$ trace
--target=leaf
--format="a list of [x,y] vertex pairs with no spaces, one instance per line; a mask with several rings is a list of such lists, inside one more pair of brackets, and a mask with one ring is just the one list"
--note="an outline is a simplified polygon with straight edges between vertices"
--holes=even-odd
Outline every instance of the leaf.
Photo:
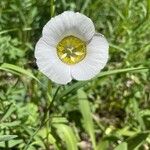
[[[11,148],[19,144],[23,143],[23,140],[19,139],[21,140],[12,140],[14,139],[8,141],[8,147]],[[6,148],[5,142],[3,141],[4,142],[0,142],[0,147]]]
[[1,122],[7,119],[12,113],[13,112],[15,111],[14,105],[12,104],[10,104],[7,109],[4,113],[4,114],[0,120],[0,122]]
[[8,141],[17,137],[17,135],[0,135],[0,142],[7,141]]
[[96,146],[96,150],[107,150],[109,146],[109,144],[108,140],[105,140],[101,139]]
[[53,117],[51,122],[54,123],[67,123],[69,121],[64,117]]
[[1,67],[0,66],[0,70],[2,70],[8,72],[9,72],[16,75],[20,75],[20,74],[16,72],[9,69],[8,69]]
[[1,65],[0,68],[1,69],[5,70],[5,68],[8,72],[10,70],[11,73],[12,71],[20,74],[23,74],[29,77],[34,79],[41,84],[42,84],[32,73],[22,68],[15,65],[5,63]]
[[10,33],[8,32],[13,32],[19,30],[16,28],[12,28],[14,29],[11,29],[0,31],[0,35],[3,34]]
[[19,126],[21,122],[19,121],[14,121],[10,122],[0,123],[0,127],[3,128],[10,127]]
[[71,127],[68,126],[64,124],[54,124],[54,127],[57,128],[58,136],[60,136],[60,138],[64,141],[65,141],[67,149],[68,150],[78,150],[77,145],[77,141],[76,137],[71,128]]
[[90,136],[94,149],[96,146],[95,137],[94,130],[94,126],[92,118],[92,116],[89,103],[87,99],[87,96],[85,92],[81,89],[79,90],[78,91],[78,96],[79,104],[79,108],[83,118],[83,121],[85,129],[89,135]]
[[98,77],[103,77],[108,75],[112,75],[120,73],[131,72],[135,71],[148,70],[148,68],[144,67],[139,67],[135,68],[131,68],[119,69],[107,71],[100,73],[99,74],[97,77],[100,78]]
[[128,150],[127,145],[127,143],[125,142],[123,142],[117,146],[114,150]]
[[130,126],[126,126],[120,129],[118,129],[117,134],[117,135],[122,136],[126,136],[130,137],[136,134],[138,132],[131,130],[130,131]]
[[145,126],[143,119],[140,114],[140,110],[138,105],[140,104],[135,100],[137,99],[132,99],[131,103],[132,102],[133,111],[134,111],[135,118],[139,123],[140,126],[143,131],[144,131],[146,127]]
[[18,139],[20,140],[13,140],[9,141],[9,148],[13,147],[24,142],[22,139]]
[[70,86],[60,94],[59,98],[61,98],[74,91],[85,85],[87,83],[85,81],[82,81],[78,82]]
[[84,4],[81,9],[81,13],[85,13],[84,12],[88,6],[90,2],[90,0],[86,0],[84,3]]
[[149,135],[149,133],[147,132],[142,132],[144,133],[139,133],[135,135],[127,140],[128,148],[128,150],[133,150],[141,146],[145,140],[146,140]]
[[47,134],[47,129],[45,128],[43,128],[36,134],[39,135],[34,138],[36,139],[34,143],[33,141],[31,145],[35,144],[38,145],[43,145],[43,141],[42,143],[43,139],[46,139],[47,138],[50,144],[52,144],[54,147],[54,149],[58,150],[58,147],[56,143],[56,139],[54,137],[50,132],[48,133]]
[[[135,71],[148,70],[147,68],[143,67],[140,67],[136,68],[130,68],[120,69],[107,71],[99,73],[99,75],[93,79],[100,78],[111,75],[122,73],[131,72]],[[57,99],[61,99],[63,97],[76,90],[82,87],[88,83],[90,81],[91,81],[93,80],[89,80],[87,81],[83,81],[77,82],[74,84],[67,87],[61,94],[57,96]]]
[[150,116],[150,110],[149,109],[146,109],[142,110],[139,112],[141,117],[148,116]]

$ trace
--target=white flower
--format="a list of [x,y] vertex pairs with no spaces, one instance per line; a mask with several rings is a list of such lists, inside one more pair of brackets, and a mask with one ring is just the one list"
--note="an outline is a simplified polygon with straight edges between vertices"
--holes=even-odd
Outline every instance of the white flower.
[[80,13],[76,13],[71,11],[67,11],[53,18],[45,25],[43,29],[42,36],[36,45],[35,51],[35,55],[39,69],[43,73],[49,78],[53,81],[60,84],[65,84],[69,83],[72,79],[81,80],[88,80],[92,78],[97,75],[100,71],[105,66],[108,59],[108,48],[109,46],[107,41],[102,34],[96,34],[94,25],[91,19]]

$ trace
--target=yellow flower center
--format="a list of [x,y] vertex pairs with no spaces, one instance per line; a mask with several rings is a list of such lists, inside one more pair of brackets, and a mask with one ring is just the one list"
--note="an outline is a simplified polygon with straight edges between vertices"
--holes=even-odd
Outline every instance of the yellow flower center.
[[79,62],[84,59],[84,58],[86,55],[86,43],[80,39],[76,37],[72,36],[68,36],[64,38],[58,43],[57,48],[57,54],[60,60],[65,63],[71,65],[71,64],[75,64]]

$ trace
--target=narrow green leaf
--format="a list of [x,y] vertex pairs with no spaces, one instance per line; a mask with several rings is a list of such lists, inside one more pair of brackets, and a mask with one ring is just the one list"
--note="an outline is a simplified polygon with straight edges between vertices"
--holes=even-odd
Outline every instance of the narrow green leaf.
[[100,78],[98,77],[103,77],[108,75],[112,75],[121,73],[132,72],[137,71],[148,70],[148,68],[144,67],[140,67],[136,68],[131,68],[119,69],[107,71],[100,73],[99,74],[97,77]]
[[[8,145],[9,149],[14,147],[15,146],[19,144],[22,144],[23,142],[23,140],[19,139],[21,140],[16,140],[12,139],[8,141]],[[5,141],[1,142],[0,143],[0,147],[2,148],[6,148]]]
[[9,148],[11,148],[19,144],[23,143],[23,140],[21,139],[17,140],[13,140],[9,141]]
[[67,149],[68,150],[78,150],[77,145],[77,141],[76,137],[71,128],[71,127],[68,126],[64,124],[54,124],[54,126],[57,130],[58,134],[63,141],[65,141]]
[[0,127],[3,128],[8,127],[12,127],[20,125],[21,122],[19,121],[14,121],[10,122],[0,123]]
[[130,126],[126,126],[120,129],[118,129],[117,134],[117,135],[122,136],[126,136],[130,137],[136,134],[138,132],[131,130],[130,131]]
[[105,140],[101,139],[96,146],[96,150],[107,150],[109,146],[109,144],[108,140]]
[[79,89],[78,92],[79,108],[83,118],[83,121],[85,129],[89,135],[91,139],[94,149],[96,148],[95,135],[94,130],[94,126],[92,118],[92,116],[90,108],[89,101],[87,100],[87,96],[85,92],[81,89]]
[[127,140],[128,148],[128,150],[133,150],[141,146],[145,140],[146,140],[149,135],[149,133],[147,132],[142,132],[144,133],[139,133],[135,135]]
[[143,109],[145,110],[141,110],[139,113],[141,117],[148,116],[150,116],[150,110],[148,109]]
[[32,73],[22,68],[15,65],[5,63],[1,65],[0,68],[1,69],[2,68],[3,69],[7,69],[8,72],[9,70],[15,72],[26,75],[27,76],[34,79],[40,83],[41,83]]
[[117,146],[114,150],[128,150],[127,145],[127,143],[125,142],[123,142]]
[[[100,72],[98,76],[93,79],[105,77],[111,75],[123,73],[130,72],[139,71],[148,70],[148,68],[143,67],[140,67],[136,68],[129,68],[121,69],[113,70],[102,72]],[[64,90],[61,94],[57,96],[57,99],[59,99],[78,89],[82,87],[88,83],[89,81],[93,81],[91,80],[86,81],[76,82],[75,84],[71,85]]]
[[127,54],[127,51],[121,47],[118,46],[111,43],[110,42],[109,46],[124,53]]
[[1,67],[0,66],[0,70],[7,72],[9,72],[16,75],[21,75],[15,71],[12,71],[12,70]]
[[59,150],[57,144],[56,145],[56,140],[52,134],[51,133],[47,133],[47,129],[45,128],[40,129],[42,130],[38,130],[40,131],[36,134],[39,135],[34,138],[37,139],[33,142],[32,143],[31,145],[35,144],[35,143],[39,145],[39,142],[41,146],[43,144],[42,140],[43,141],[42,139],[46,139],[47,138],[51,145],[52,144],[54,147],[54,149]]
[[15,110],[15,108],[13,104],[10,104],[7,109],[4,113],[1,119],[0,118],[0,122],[1,122],[7,119]]
[[5,34],[11,32],[17,31],[18,29],[19,28],[14,28],[12,29],[11,29],[0,31],[0,35]]
[[82,82],[78,82],[70,86],[64,91],[60,94],[60,97],[63,97],[72,92],[78,89],[86,84],[86,82],[84,81],[80,81]]
[[131,100],[134,113],[135,119],[138,121],[140,126],[143,131],[144,131],[146,127],[145,126],[143,119],[140,114],[140,110],[138,105],[140,104],[135,100],[137,99],[133,99]]
[[118,15],[119,15],[122,20],[126,20],[125,16],[124,15],[122,12],[122,10],[118,9],[115,5],[111,5],[111,6],[115,11],[117,14]]
[[7,141],[8,141],[17,137],[17,135],[0,135],[0,142]]
[[67,123],[69,121],[64,117],[53,117],[51,122],[54,123]]
[[91,0],[86,0],[83,5],[81,9],[81,13],[85,13],[84,12],[88,6]]

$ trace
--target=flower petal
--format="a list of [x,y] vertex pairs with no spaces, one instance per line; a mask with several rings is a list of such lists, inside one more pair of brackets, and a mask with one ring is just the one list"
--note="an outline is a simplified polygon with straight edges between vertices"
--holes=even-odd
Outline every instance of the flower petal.
[[51,65],[50,66],[48,65],[40,69],[41,71],[42,72],[50,79],[54,82],[60,84],[65,84],[69,83],[72,79],[70,72],[70,66],[65,64],[58,60]]
[[78,29],[81,34],[85,39],[86,42],[87,40],[87,42],[91,40],[95,33],[95,28],[93,23],[91,19],[86,16],[82,14],[77,12],[76,15],[77,13],[77,20],[75,21],[77,21],[76,25]]
[[77,80],[88,80],[92,78],[97,75],[100,71],[102,69],[103,69],[107,62],[108,58],[108,50],[109,46],[107,41],[104,37],[104,36],[96,34],[91,41],[87,46],[87,53],[85,59],[82,60],[82,61],[75,65],[71,66],[71,73],[73,78]]
[[80,13],[76,13],[71,11],[67,11],[53,18],[44,26],[43,31],[43,35],[49,42],[52,46],[56,46],[60,40],[61,40],[65,37],[71,35],[75,36],[83,40],[88,42],[93,36],[95,32],[95,28],[93,23],[91,20],[91,19]]
[[40,71],[53,81],[60,84],[66,84],[72,80],[70,72],[70,66],[60,61],[56,53],[56,48],[52,47],[53,46],[48,45],[44,38],[41,38],[38,42],[36,46],[35,51],[36,62]]
[[57,59],[56,48],[49,45],[45,38],[41,37],[43,38],[40,38],[36,45],[35,50],[35,57],[38,62],[40,62],[37,64],[41,65],[39,64],[46,61],[47,61],[48,64],[51,64]]

